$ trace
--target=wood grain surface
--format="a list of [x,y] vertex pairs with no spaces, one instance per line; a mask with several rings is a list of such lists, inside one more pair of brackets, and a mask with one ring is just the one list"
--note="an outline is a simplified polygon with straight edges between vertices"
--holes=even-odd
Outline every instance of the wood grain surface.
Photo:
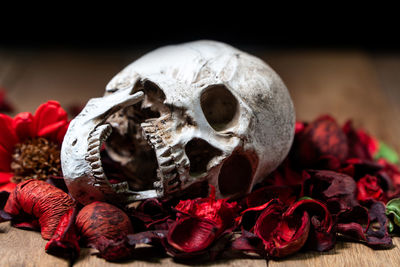
[[[267,61],[280,75],[290,90],[296,109],[296,115],[299,120],[311,120],[323,113],[333,114],[341,124],[351,117],[356,126],[363,128],[400,152],[400,56],[387,54],[374,55],[358,51],[264,51],[260,49],[252,52]],[[64,107],[78,103],[84,104],[90,98],[102,95],[105,85],[119,70],[139,55],[142,51],[122,52],[99,51],[93,52],[83,51],[39,50],[35,51],[7,50],[0,50],[0,87],[5,88],[11,101],[16,105],[18,111],[34,111],[39,104],[50,99],[58,100]],[[361,244],[339,242],[332,251],[324,253],[302,252],[282,260],[231,259],[205,264],[204,266],[360,266],[396,266],[400,264],[400,238],[394,238],[395,247],[390,250],[373,250]],[[39,233],[10,228],[9,223],[0,223],[0,266],[67,266],[70,262],[45,254],[44,247],[46,241],[42,240]],[[109,263],[92,255],[95,251],[88,249],[83,249],[80,257],[73,266],[183,266],[183,263],[174,262],[171,258],[155,255],[153,250],[143,247],[137,250],[135,257],[132,261],[121,263]],[[195,261],[189,265],[200,266]]]

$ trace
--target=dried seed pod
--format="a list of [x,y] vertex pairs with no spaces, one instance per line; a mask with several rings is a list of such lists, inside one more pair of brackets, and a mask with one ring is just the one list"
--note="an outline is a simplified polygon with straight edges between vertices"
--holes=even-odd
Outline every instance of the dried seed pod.
[[25,216],[37,218],[41,229],[42,237],[47,240],[51,238],[58,225],[60,219],[74,204],[74,200],[67,194],[61,190],[43,181],[35,180],[32,179],[19,184],[10,195],[3,210],[13,216],[13,220],[19,223],[27,219],[33,219]]
[[134,246],[130,246],[126,237],[129,234],[133,234],[133,229],[129,217],[120,209],[110,204],[102,202],[93,202],[83,208],[78,214],[76,220],[76,224],[78,231],[81,235],[82,240],[89,246],[98,249],[101,257],[107,260],[117,260],[127,258],[131,253]]

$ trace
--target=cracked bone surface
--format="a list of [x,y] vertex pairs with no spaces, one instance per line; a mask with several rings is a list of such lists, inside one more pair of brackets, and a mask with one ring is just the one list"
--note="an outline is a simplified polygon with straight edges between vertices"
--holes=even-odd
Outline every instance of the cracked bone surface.
[[287,89],[278,75],[262,60],[223,43],[212,41],[198,41],[159,48],[139,58],[116,75],[107,85],[104,97],[91,99],[83,110],[71,123],[64,139],[61,152],[62,169],[66,183],[73,197],[84,205],[98,199],[121,204],[126,204],[146,198],[176,196],[193,188],[196,184],[205,183],[215,186],[218,197],[236,197],[249,192],[254,184],[261,181],[280,164],[287,154],[293,141],[295,117],[293,104]]

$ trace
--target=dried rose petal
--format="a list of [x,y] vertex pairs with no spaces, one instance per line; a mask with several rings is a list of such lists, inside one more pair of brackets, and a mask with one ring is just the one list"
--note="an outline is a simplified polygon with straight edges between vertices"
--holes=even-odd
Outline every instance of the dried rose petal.
[[209,197],[205,198],[199,198],[180,201],[175,208],[176,210],[181,212],[187,214],[210,220],[210,221],[214,222],[218,230],[218,234],[228,227],[232,226],[235,217],[239,208],[237,203],[233,202],[229,203],[227,199],[215,199],[215,188],[211,186],[211,191]]
[[393,243],[391,238],[388,232],[388,225],[389,221],[386,215],[386,209],[384,203],[379,201],[377,201],[372,203],[368,211],[369,215],[370,224],[368,228],[366,233],[367,241],[367,245],[376,248],[389,248],[393,247]]
[[320,171],[311,171],[311,170],[307,172],[310,174],[310,178],[305,181],[304,186],[304,195],[317,199],[324,201],[328,206],[331,212],[336,213],[342,210],[358,205],[358,203],[355,197],[357,188],[356,183],[353,178],[345,174],[332,171],[318,170]]
[[332,217],[326,206],[322,203],[318,201],[311,199],[304,199],[298,201],[289,207],[286,212],[286,215],[289,216],[293,214],[301,214],[305,211],[307,212],[310,218],[310,226],[309,235],[307,240],[306,247],[313,250],[322,251],[326,251],[332,249],[335,243],[335,238],[336,234],[334,230],[334,226],[333,222]]
[[75,221],[77,211],[75,207],[71,207],[61,218],[54,234],[48,243],[46,244],[45,249],[47,253],[66,258],[72,260],[76,259],[79,255],[80,249],[78,242],[78,237],[76,232]]
[[[56,229],[60,219],[74,204],[73,199],[67,194],[61,190],[43,181],[35,180],[29,180],[19,184],[11,194],[3,210],[11,215],[12,215],[16,223],[13,225],[17,226],[24,222],[31,226],[31,221],[36,221],[33,219],[38,219],[38,222],[41,228],[41,234],[44,239],[50,239]],[[30,221],[26,221],[26,215],[30,215]]]
[[186,253],[190,253],[204,250],[215,240],[218,229],[218,227],[216,223],[207,219],[205,219],[193,216],[186,216],[183,218],[178,220],[173,224],[168,233],[167,239],[169,244],[175,248]]
[[281,204],[276,203],[269,206],[261,213],[254,227],[254,233],[263,240],[266,252],[268,256],[280,258],[290,255],[301,249],[307,240],[310,227],[310,222],[308,214],[305,210],[301,215],[297,214],[289,214],[285,212]]
[[128,216],[120,209],[110,204],[96,201],[84,207],[78,214],[76,220],[76,225],[78,232],[81,236],[83,241],[89,246],[98,249],[100,252],[100,256],[108,260],[117,260],[129,257],[131,254],[134,247],[130,246],[126,237],[129,234],[133,234],[133,228]]
[[175,249],[188,253],[200,252],[210,246],[214,241],[218,239],[227,228],[234,226],[236,216],[239,209],[237,202],[228,203],[228,199],[215,199],[215,188],[211,186],[211,191],[209,196],[205,198],[198,198],[181,201],[175,206],[176,211],[180,212],[176,220],[170,227],[167,239],[168,243]]
[[383,191],[381,187],[380,187],[378,183],[378,179],[374,176],[368,175],[366,175],[357,182],[357,188],[358,190],[357,195],[357,199],[361,202],[367,202],[371,200],[382,200],[383,198]]
[[338,160],[342,161],[346,159],[348,151],[347,138],[344,132],[333,118],[329,116],[321,116],[311,123],[303,130],[296,146],[299,162],[304,166],[311,166],[317,162],[322,156],[326,156],[328,155],[336,157]]
[[138,220],[143,224],[145,229],[149,229],[159,225],[163,223],[171,216],[167,210],[163,206],[161,202],[158,199],[152,198],[144,201],[135,209],[128,210],[128,213],[131,217]]

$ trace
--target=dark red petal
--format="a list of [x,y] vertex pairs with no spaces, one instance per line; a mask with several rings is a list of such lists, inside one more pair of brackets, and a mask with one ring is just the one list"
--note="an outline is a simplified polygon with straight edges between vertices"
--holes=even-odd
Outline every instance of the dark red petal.
[[310,231],[306,246],[310,249],[320,251],[326,251],[332,249],[335,243],[335,238],[336,234],[333,228],[334,224],[333,223],[332,217],[326,206],[320,202],[312,199],[305,199],[296,202],[285,211],[285,216],[305,211],[309,214],[310,219],[311,223]]
[[359,241],[367,241],[366,237],[364,233],[369,226],[370,222],[369,218],[368,211],[365,207],[360,206],[356,206],[352,208],[338,213],[336,218],[337,222],[337,233],[346,238]]
[[40,132],[42,129],[49,125],[51,125],[60,121],[67,121],[68,117],[67,113],[61,108],[60,104],[56,101],[49,101],[39,106],[35,113],[34,118],[35,127],[34,128],[36,133]]
[[154,226],[164,222],[171,216],[167,210],[163,206],[158,199],[152,198],[144,201],[135,209],[129,210],[128,214],[136,219],[141,221],[144,225],[146,229],[148,229]]
[[347,156],[348,150],[347,140],[346,136],[334,119],[328,116],[322,116],[311,123],[305,128],[298,140],[298,160],[305,166],[310,166],[317,162],[321,156],[331,155],[337,158],[341,161],[345,160]]
[[256,222],[258,217],[264,209],[266,209],[269,205],[273,204],[280,203],[277,199],[273,199],[262,205],[256,207],[252,207],[245,210],[241,212],[241,216],[237,219],[239,223],[242,227],[243,229],[248,231],[252,230]]
[[169,244],[175,248],[181,251],[188,253],[199,251],[206,249],[214,241],[216,237],[216,233],[218,229],[217,225],[212,221],[192,216],[184,216],[186,217],[177,220],[171,227],[168,234],[167,239]]
[[[393,247],[393,243],[391,238],[388,232],[388,225],[389,221],[385,213],[386,208],[383,202],[377,201],[372,203],[369,212],[370,225],[369,226],[366,234],[367,238],[367,245],[378,248],[389,248]],[[377,223],[378,227],[374,227]]]
[[263,211],[263,212],[259,217],[254,228],[254,233],[263,240],[266,252],[268,256],[277,257],[284,257],[292,254],[301,249],[307,240],[310,226],[310,222],[308,214],[304,211],[302,215],[292,214],[287,216],[283,215],[283,208],[278,204],[273,204]]
[[358,205],[358,203],[355,197],[357,188],[356,183],[353,178],[345,174],[332,171],[318,170],[320,171],[309,171],[310,178],[305,181],[304,186],[304,195],[308,196],[313,198],[322,200],[328,203],[331,199],[337,201],[340,205],[339,209],[342,210]]
[[353,240],[362,241],[366,241],[366,237],[365,236],[363,227],[359,224],[355,222],[350,222],[352,223],[338,223],[337,226],[337,232],[341,235],[347,238],[349,238]]
[[248,231],[242,229],[242,233],[238,238],[234,239],[231,245],[231,249],[240,251],[251,252],[256,253],[262,256],[266,255],[265,254],[265,250],[263,242],[258,236]]
[[78,237],[76,232],[75,221],[77,210],[74,206],[62,216],[54,233],[52,237],[45,247],[46,252],[50,254],[69,259],[73,261],[73,260],[79,256],[80,248],[78,242]]
[[18,141],[19,141],[14,128],[13,125],[13,119],[10,117],[4,114],[0,114],[0,130],[1,128],[0,137],[0,146],[4,148],[8,153],[12,153],[14,148],[14,145],[18,143]]
[[28,112],[24,112],[17,114],[14,118],[14,125],[16,133],[20,140],[25,140],[26,138],[35,136],[34,132],[33,131],[33,126],[34,128],[33,121],[34,119],[32,114]]

